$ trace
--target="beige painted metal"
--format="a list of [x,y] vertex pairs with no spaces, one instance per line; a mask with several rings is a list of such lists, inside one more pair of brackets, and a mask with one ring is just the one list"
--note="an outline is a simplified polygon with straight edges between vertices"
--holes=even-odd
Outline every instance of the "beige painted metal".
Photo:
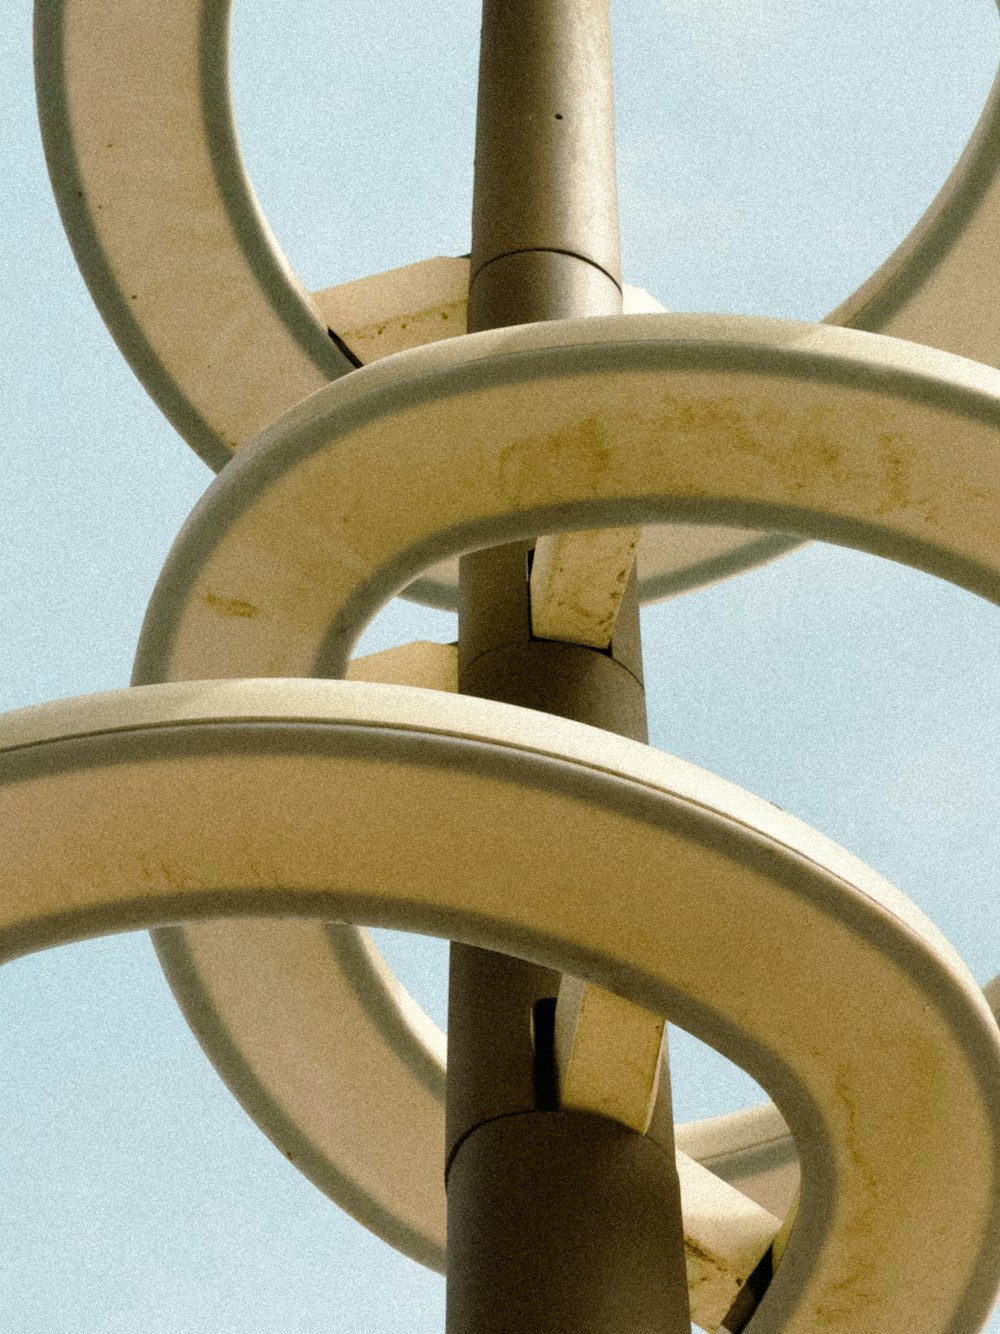
[[560,983],[555,1022],[555,1043],[560,1105],[574,1109],[593,1112],[618,1121],[643,1134],[648,1131],[656,1102],[665,1037],[665,1021],[616,994],[564,974]]
[[437,257],[313,293],[312,300],[324,320],[362,365],[398,352],[465,334],[469,272],[469,258]]
[[[467,333],[467,301],[470,267],[469,257],[444,257],[440,256],[314,292],[311,299],[322,318],[360,363],[366,364],[395,353]],[[622,299],[624,313],[664,313],[664,306],[643,289],[623,284]]]
[[354,659],[348,664],[347,679],[417,687],[455,693],[458,689],[458,653],[456,645],[425,641],[414,641],[407,644]]
[[[177,0],[150,8],[143,0],[52,0],[36,7],[37,61],[43,130],[55,188],[68,232],[96,300],[137,373],[195,448],[215,466],[316,384],[346,370],[265,224],[239,159],[228,84],[228,4]],[[873,279],[831,317],[924,341],[993,363],[1000,347],[992,243],[1000,202],[994,141],[998,110],[995,90],[962,160],[914,232]]]
[[535,549],[530,581],[532,632],[537,638],[559,640],[605,649],[610,645],[618,611],[636,555],[642,529],[635,526],[626,528],[605,528],[579,531],[541,539]]
[[[376,972],[389,992],[383,1023],[417,1026],[428,1048],[424,1064],[399,1081],[396,1062],[365,1034],[361,1045],[343,1041],[344,1028],[354,1038],[359,1019],[351,967],[330,966],[339,957],[326,929],[283,923],[276,939],[271,936],[272,923],[240,923],[262,954],[262,967],[273,969],[273,981],[265,988],[262,1007],[243,997],[230,1003],[277,1083],[276,1095],[288,1106],[288,1085],[304,1081],[291,1070],[316,1068],[308,1090],[314,1106],[307,1121],[316,1122],[318,1113],[338,1124],[338,1139],[347,1120],[359,1127],[378,1122],[386,1105],[401,1109],[392,1120],[394,1133],[416,1121],[427,1136],[428,1123],[441,1119],[436,1099],[443,1097],[445,1038],[391,975],[365,931],[358,932],[359,957]],[[663,1018],[598,985],[563,975],[555,1024],[561,1105],[596,1112],[647,1132],[656,1100],[665,1031]],[[708,1332],[717,1329],[739,1290],[779,1231],[779,1220],[683,1153],[676,1154],[684,1212],[684,1236],[692,1319]],[[457,646],[419,641],[350,661],[346,679],[457,692]],[[296,994],[288,998],[277,1027],[271,1004],[275,985],[287,994],[290,974]],[[437,1162],[432,1180],[418,1178],[424,1194],[433,1200],[443,1179],[443,1162]],[[797,1172],[797,1157],[783,1121],[782,1131]],[[289,1033],[302,1034],[313,1054],[307,1057],[302,1039],[290,1043]],[[240,990],[241,972],[234,978],[214,978]],[[227,923],[202,928],[225,933]],[[718,1148],[718,1132],[709,1147]]]
[[[366,602],[334,629],[341,656],[368,614],[436,552],[522,533],[533,523],[552,531],[607,517],[620,520],[655,512],[707,519],[724,512],[813,528],[861,545],[863,530],[903,557],[912,547],[943,548],[942,529],[954,523],[953,560],[937,557],[942,575],[953,574],[957,559],[990,569],[997,371],[931,350],[842,329],[772,320],[664,315],[573,321],[495,331],[416,350],[365,368],[308,400],[258,440],[246,463],[210,489],[188,532],[203,530],[209,512],[227,525],[205,565],[206,586],[198,601],[196,638],[213,632],[226,656],[218,670],[238,665],[243,650],[284,620],[298,626],[298,643],[284,645],[285,658],[315,651],[330,627],[327,610],[344,606],[338,589],[367,589]],[[330,595],[310,603],[291,579],[292,570],[316,583],[319,538],[331,569]],[[255,544],[241,575],[227,557],[246,532]],[[280,456],[284,472],[265,485],[257,463]],[[931,450],[931,441],[944,429],[959,438],[948,451]],[[280,516],[282,526],[259,532],[262,514]],[[286,510],[293,494],[301,507],[297,528]],[[307,482],[331,487],[335,475],[341,490],[308,493]],[[405,451],[395,443],[405,429],[414,432]],[[185,555],[193,540],[185,535],[176,549]],[[237,596],[244,585],[257,601]],[[417,441],[429,451],[417,462]]]
[[[95,301],[133,369],[183,436],[214,469],[313,389],[350,369],[352,362],[328,337],[321,314],[332,292],[310,299],[294,276],[263,218],[240,160],[229,92],[226,0],[173,0],[152,7],[144,0],[47,0],[36,5],[36,58],[42,129],[54,188],[66,228]],[[962,160],[912,234],[871,280],[829,319],[928,343],[993,364],[1000,360],[1000,282],[993,256],[1000,206],[996,148],[1000,97],[995,87]],[[662,547],[655,560],[639,558],[642,598],[647,601],[724,577],[789,550],[787,540],[758,532],[737,538],[719,531]],[[438,605],[454,605],[453,580],[428,572],[406,595]]]
[[[739,1190],[779,1219],[789,1217],[800,1188],[799,1163],[787,1125],[773,1104],[768,1103],[729,1114],[677,1126],[675,1132],[676,1148],[699,1162],[724,1181],[738,1186]],[[649,1133],[656,1137],[656,1118],[662,1114],[658,1106]]]
[[469,257],[438,256],[337,285],[313,293],[311,298],[326,320],[361,363],[367,364],[392,354],[468,333],[467,301],[470,266]]
[[[607,648],[626,579],[638,545],[641,587],[647,601],[677,585],[678,591],[688,586],[684,571],[699,571],[693,582],[699,585],[777,557],[793,545],[737,528],[673,525],[542,536],[537,545],[532,574],[533,631],[537,636]],[[324,318],[358,362],[366,364],[389,355],[467,333],[468,258],[436,258],[314,293],[313,299]],[[444,607],[457,606],[458,558],[430,566],[407,591],[407,595]],[[665,308],[645,290],[625,284],[621,292],[624,314],[665,313]]]
[[912,232],[878,270],[828,317],[830,321],[928,344],[993,365],[1000,363],[1000,272],[996,261],[1000,204],[1000,79],[996,80],[972,136],[950,176]]
[[[555,1042],[561,1106],[596,1113],[621,1122],[642,1133],[648,1133],[655,1109],[667,1027],[662,1017],[607,989],[563,974],[556,1013]],[[692,1321],[712,1332],[722,1324],[738,1293],[779,1234],[781,1220],[688,1155],[677,1150],[676,1157],[683,1212],[683,1235]],[[709,1149],[718,1148],[720,1126],[715,1126],[716,1136],[709,1139]],[[662,1101],[669,1115],[669,1096]]]
[[[327,930],[282,923],[275,938],[272,923],[243,923],[264,969],[273,969],[273,979],[255,1005],[249,997],[235,997],[229,1006],[269,1068],[276,1095],[288,1106],[287,1091],[296,1068],[313,1069],[309,1123],[324,1115],[338,1125],[339,1138],[348,1119],[356,1125],[377,1124],[385,1105],[400,1108],[401,1118],[393,1118],[394,1133],[416,1121],[427,1139],[428,1124],[441,1119],[437,1101],[443,1097],[445,1038],[394,979],[365,931],[358,932],[360,959],[376,971],[389,993],[383,1023],[418,1027],[428,1048],[424,1063],[399,1080],[397,1064],[365,1033],[362,1045],[342,1041],[345,1028],[352,1038],[359,1019],[351,967],[330,967],[338,957]],[[557,1060],[563,1073],[559,1091],[563,1105],[593,1111],[623,1122],[644,1133],[648,1130],[656,1099],[665,1030],[664,1019],[600,986],[563,975],[556,1021]],[[678,1152],[692,1317],[705,1330],[715,1330],[778,1230],[780,1221],[686,1155]],[[419,641],[350,661],[347,678],[457,692],[457,647]],[[276,1029],[272,1003],[274,986],[287,993],[290,974],[296,991],[282,1012],[282,1025]],[[433,1180],[421,1179],[422,1192],[433,1199],[444,1166],[437,1162]],[[718,1118],[707,1148],[718,1150],[724,1130]],[[217,976],[212,981],[241,989],[242,969],[235,977]],[[780,1128],[797,1175],[797,1157],[783,1121]],[[313,1055],[306,1055],[302,1038],[290,1044],[289,1033],[302,1034]],[[229,929],[227,923],[202,928],[209,935]]]
[[368,617],[437,554],[553,531],[647,517],[761,519],[914,563],[990,597],[997,591],[995,540],[1000,372],[914,345],[832,327],[755,319],[663,315],[572,321],[494,331],[419,349],[360,370],[294,409],[211,487],[179,538],[152,603],[138,657],[138,674],[294,674],[338,669]]
[[[467,333],[467,301],[470,267],[468,258],[438,257],[314,293],[313,300],[325,320],[359,363],[367,364],[388,355]],[[642,529],[625,530],[607,529],[542,538],[536,548],[532,574],[532,630],[537,636],[607,648],[614,622]],[[433,596],[437,602],[453,600],[458,580],[457,561],[452,560],[424,573],[421,582],[435,581],[442,585]],[[664,313],[662,305],[641,289],[624,285],[622,302],[625,313]],[[711,553],[756,539],[741,531],[712,530],[716,544]],[[650,530],[644,547],[644,567],[656,568],[660,549],[657,545],[658,530]],[[702,529],[690,529],[690,543],[682,559],[697,558],[705,545]],[[669,533],[666,568],[673,569],[677,562],[677,532]]]
[[214,469],[301,398],[352,367],[337,348],[277,246],[255,199],[239,154],[228,83],[228,5],[204,0],[115,0],[47,0],[36,5],[36,79],[46,156],[62,218],[90,291],[114,337],[144,386],[184,437]]
[[780,1220],[728,1185],[696,1161],[679,1152],[676,1156],[683,1211],[685,1251],[692,1321],[711,1334],[721,1325],[740,1290],[770,1248],[781,1227]]
[[[207,0],[175,0],[151,7],[143,0],[126,0],[109,8],[103,0],[54,0],[36,6],[36,61],[40,115],[48,165],[63,221],[92,296],[132,368],[183,437],[214,469],[302,398],[351,369],[388,339],[394,351],[426,341],[444,329],[464,333],[468,260],[439,259],[309,296],[293,273],[263,218],[240,158],[228,84],[228,5]],[[650,546],[648,596],[659,596],[660,585],[699,583],[772,558],[790,544],[761,534],[718,534],[709,544],[697,533],[686,548]],[[429,571],[408,596],[454,608],[457,570]],[[345,319],[350,337],[328,321],[330,314]],[[647,309],[649,298],[636,291],[636,308]],[[456,274],[466,274],[457,303]]]
[[[251,672],[284,675],[336,672],[367,616],[426,561],[456,548],[530,534],[554,511],[565,524],[592,525],[600,516],[717,514],[720,504],[738,522],[765,511],[806,536],[826,536],[916,564],[1000,600],[1000,571],[994,537],[1000,517],[995,458],[1000,442],[1000,374],[979,365],[852,331],[771,321],[660,316],[500,331],[406,354],[358,372],[304,405],[228,469],[196,511],[173,552],[151,607],[137,666],[137,679]],[[241,988],[261,998],[268,984],[255,976],[255,960],[267,950],[238,925],[159,936],[166,965],[190,1019],[248,1109],[277,1139],[288,1119],[280,1077],[271,1085],[252,1032],[240,1028]],[[733,1183],[768,1178],[768,1190],[789,1199],[794,1163],[766,1127],[758,1156],[753,1136],[704,1160]],[[379,1057],[392,1047],[400,1079],[425,1049],[403,1022],[389,1028],[368,1017],[356,1040]],[[426,1255],[436,1224],[426,1219],[423,1250],[401,1238],[392,1209],[373,1185],[369,1224],[412,1252]],[[306,1095],[286,1104],[304,1141],[322,1144],[329,1115]],[[384,989],[377,976],[354,973],[357,1013],[381,1005]],[[410,1157],[437,1151],[416,1129],[405,1137]],[[600,453],[595,455],[578,423],[600,423]],[[380,1165],[390,1175],[399,1138],[392,1136]],[[324,1187],[338,1199],[337,1166],[324,1177]],[[532,447],[543,431],[558,460]],[[447,497],[433,489],[438,472],[452,481]],[[399,448],[403,439],[419,441],[426,454]],[[228,990],[215,986],[220,974],[239,978]]]
[[[657,1097],[666,1026],[664,1018],[605,988],[564,974],[560,985],[555,1034],[560,1106],[594,1113],[622,1122],[642,1134],[649,1130]],[[683,1212],[683,1230],[691,1319],[703,1329],[714,1332],[721,1324],[739,1292],[777,1236],[782,1221],[693,1159],[678,1150],[676,1157]]]
[[[858,1334],[980,1327],[1000,1280],[1000,1217],[993,1187],[1000,1160],[1000,1034],[975,984],[946,941],[905,898],[840,848],[767,803],[646,746],[553,718],[540,736],[537,714],[477,699],[349,681],[192,682],[57,702],[9,715],[0,722],[0,815],[6,832],[0,911],[0,956],[11,957],[87,935],[228,914],[354,920],[463,938],[586,976],[653,1010],[679,1012],[692,1031],[741,1057],[775,1097],[800,1146],[806,1190],[783,1262],[755,1317],[756,1334],[818,1334],[839,1321]],[[867,1003],[842,1020],[845,980]],[[797,942],[775,969],[773,946],[784,939]],[[622,888],[611,898],[603,890],[613,874]],[[280,1006],[271,1025],[286,1031]]]
[[[42,80],[43,115],[65,218],[94,292],[137,370],[179,427],[215,465],[297,398],[348,368],[272,241],[239,168],[223,75],[208,74],[223,64],[210,58],[221,46],[221,28],[209,5],[172,5],[150,25],[147,7],[131,21],[120,5],[114,26],[127,35],[132,68],[154,59],[160,63],[156,81],[122,99],[123,115],[107,95],[107,69],[121,73],[92,0],[67,0],[39,13],[40,64],[57,78]],[[989,286],[1000,192],[994,185],[995,96],[963,161],[919,228],[882,270],[830,319],[923,339],[991,362],[997,359],[996,295]],[[197,256],[168,215],[181,204],[177,216],[196,223],[204,252]],[[544,598],[564,607],[577,601],[573,587],[554,593],[548,581]],[[174,60],[178,74],[163,97],[162,54]],[[428,683],[446,679],[443,657],[427,662]],[[403,1029],[420,1029],[420,1018],[400,1001]],[[378,971],[378,962],[366,954],[362,970]],[[553,637],[577,638],[579,625]],[[88,158],[79,147],[108,149]],[[57,126],[70,124],[77,133],[59,135]],[[685,545],[682,561],[692,565],[692,549]],[[381,986],[390,994],[393,982],[383,975]],[[107,115],[117,115],[108,138]],[[201,123],[187,115],[196,104]],[[201,304],[189,301],[196,285]]]

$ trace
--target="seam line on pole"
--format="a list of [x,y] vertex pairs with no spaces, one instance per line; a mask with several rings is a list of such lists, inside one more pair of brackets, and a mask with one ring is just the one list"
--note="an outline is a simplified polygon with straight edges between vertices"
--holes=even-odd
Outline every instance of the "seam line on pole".
[[620,292],[622,288],[622,282],[601,265],[586,256],[574,251],[557,247],[539,247],[516,248],[492,257],[481,264],[470,277],[469,285],[470,289],[475,282],[485,269],[502,260],[518,254],[546,253],[563,255],[579,260],[607,277]]
[[[568,640],[544,639],[530,634],[526,644],[555,644],[595,654],[609,659],[623,672],[630,676],[645,693],[644,680],[618,659],[614,657],[612,652],[613,642],[608,649],[602,649]],[[463,666],[463,672],[470,672],[476,664],[493,655],[503,652],[509,647],[506,643],[496,647],[490,648],[471,658]]]
[[[450,1171],[460,1149],[469,1138],[482,1128],[501,1121],[518,1117],[546,1115],[556,1116],[570,1114],[586,1116],[626,1129],[621,1123],[600,1113],[571,1107],[560,1107],[553,1110],[531,1107],[486,1117],[467,1129],[456,1142],[447,1157],[445,1165],[445,1179],[446,1187]],[[669,1156],[659,1143],[648,1135],[633,1131],[637,1135],[648,1142],[665,1160]]]

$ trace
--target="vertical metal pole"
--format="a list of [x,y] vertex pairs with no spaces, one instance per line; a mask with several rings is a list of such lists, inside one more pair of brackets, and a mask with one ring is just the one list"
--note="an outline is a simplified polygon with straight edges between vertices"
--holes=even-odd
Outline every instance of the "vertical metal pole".
[[[599,1117],[556,1107],[551,1028],[559,975],[488,951],[454,945],[450,977],[447,1136],[448,1226],[448,1334],[687,1334],[690,1328],[677,1177],[672,1155],[642,1135]],[[621,312],[608,0],[484,0],[480,72],[469,311],[469,331],[551,319]],[[530,542],[472,554],[462,560],[460,595],[460,687],[464,692],[541,709],[645,740],[646,730],[635,577],[620,611],[610,652],[531,638],[528,578]]]
[[484,0],[480,60],[472,240],[469,327],[472,331],[518,323],[621,312],[620,250],[615,171],[614,119],[608,0]]

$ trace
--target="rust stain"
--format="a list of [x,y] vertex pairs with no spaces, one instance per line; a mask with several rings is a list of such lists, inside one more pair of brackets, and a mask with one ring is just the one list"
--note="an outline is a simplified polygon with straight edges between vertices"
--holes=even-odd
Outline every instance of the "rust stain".
[[910,491],[909,462],[903,441],[898,433],[883,432],[877,437],[878,450],[884,472],[885,486],[885,498],[875,511],[881,517],[891,512],[909,508],[912,502]]
[[558,588],[561,583],[570,583],[569,591],[561,590],[555,605],[567,611],[577,619],[591,622],[602,634],[606,632],[609,639],[618,614],[619,604],[624,592],[624,587],[635,562],[633,556],[624,566],[620,565],[615,572],[609,569],[600,571],[600,583],[602,591],[606,591],[611,603],[607,609],[598,612],[593,602],[587,602],[580,591],[572,592],[577,586],[572,565],[560,560],[555,570],[552,582]]
[[883,431],[876,437],[879,459],[883,472],[884,498],[873,512],[879,518],[906,511],[918,516],[926,527],[940,528],[941,518],[940,502],[936,496],[915,493],[911,470],[915,456],[912,443],[904,433],[897,431]]
[[861,1194],[863,1202],[845,1228],[846,1235],[857,1242],[852,1254],[845,1257],[847,1272],[843,1278],[825,1285],[825,1299],[816,1305],[816,1315],[828,1326],[841,1325],[853,1322],[869,1302],[878,1282],[878,1239],[874,1234],[872,1212],[878,1185],[877,1176],[858,1145],[857,1110],[843,1070],[838,1070],[834,1089],[843,1107],[845,1119],[843,1144],[863,1183]]
[[151,885],[165,885],[171,888],[184,889],[188,887],[186,881],[176,873],[162,856],[153,856],[139,851],[135,856],[133,874],[142,881]]
[[821,404],[795,414],[774,403],[745,403],[735,396],[694,400],[665,395],[661,396],[661,406],[665,409],[655,426],[657,433],[667,439],[681,435],[703,440],[705,448],[717,448],[758,460],[778,472],[793,493],[813,490],[819,477],[842,484],[850,479],[836,436],[840,434],[834,409]]
[[188,887],[185,879],[177,874],[164,859],[161,857],[157,859],[157,864],[162,881],[172,888],[179,889],[184,889]]
[[686,1253],[692,1260],[698,1262],[705,1267],[716,1271],[720,1271],[720,1266],[718,1256],[707,1250],[687,1234],[684,1235],[684,1245]]
[[[788,411],[775,402],[743,404],[737,397],[696,400],[674,399],[665,395],[661,401],[665,411],[658,428],[667,435],[681,433],[705,440],[705,446],[746,455],[775,470],[791,495],[814,495],[830,485],[854,489],[867,484],[872,492],[872,516],[879,518],[909,512],[929,527],[939,526],[941,519],[939,499],[916,484],[913,473],[919,455],[908,431],[899,428],[890,412],[873,404],[813,404],[801,411]],[[840,441],[851,441],[845,450]]]
[[[553,431],[536,433],[508,443],[498,456],[499,497],[515,505],[521,498],[529,476],[540,482],[539,471],[544,467],[553,499],[560,495],[562,478],[572,476],[576,495],[599,491],[602,480],[619,467],[625,437],[647,445],[663,484],[692,500],[715,491],[703,479],[711,469],[698,467],[698,458],[726,460],[727,470],[736,472],[744,459],[748,470],[758,474],[762,496],[805,506],[861,502],[871,519],[917,523],[930,533],[940,529],[945,508],[932,476],[924,476],[921,447],[899,415],[861,394],[847,401],[784,403],[779,387],[765,400],[738,392],[714,397],[662,392],[652,412],[628,411],[611,419],[596,412]],[[968,487],[969,502],[1000,509],[1000,494],[989,489]]]
[[210,592],[203,594],[203,601],[207,606],[225,616],[246,619],[257,619],[260,615],[260,609],[254,604],[244,600],[232,598],[222,598]]
[[608,425],[596,414],[554,432],[521,438],[501,450],[499,461],[500,485],[507,496],[517,497],[520,491],[523,473],[533,473],[539,459],[545,459],[553,474],[576,473],[582,468],[596,481],[607,469],[615,452],[609,441]]
[[745,417],[732,398],[691,400],[664,393],[661,397],[662,406],[667,410],[662,423],[673,432],[680,431],[699,434],[709,432],[721,434],[731,438],[738,448],[755,448],[758,442],[751,439],[746,429]]

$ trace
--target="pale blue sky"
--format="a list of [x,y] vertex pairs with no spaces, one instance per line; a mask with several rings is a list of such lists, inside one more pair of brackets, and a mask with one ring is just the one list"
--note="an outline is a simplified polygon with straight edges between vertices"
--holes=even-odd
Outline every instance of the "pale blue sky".
[[[316,1192],[261,1136],[218,1081],[177,1014],[144,936],[74,946],[8,966],[0,975],[0,1124],[8,1160],[0,1213],[0,1329],[35,1334],[343,1332],[422,1334],[443,1330],[443,1282],[376,1241]],[[621,205],[626,276],[676,310],[720,310],[818,318],[837,304],[887,255],[932,198],[968,137],[996,66],[997,26],[993,0],[672,0],[666,6],[635,0],[616,9]],[[824,829],[887,875],[943,926],[983,982],[1000,969],[996,793],[1000,779],[1000,614],[967,594],[855,553],[812,547],[762,571],[651,610],[643,618],[654,743],[734,779]],[[0,13],[3,349],[0,400],[7,461],[0,486],[0,709],[126,684],[144,604],[173,535],[211,476],[148,401],[106,333],[77,273],[49,194],[33,117],[29,3],[9,0]],[[299,0],[236,0],[234,43],[237,108],[248,168],[278,239],[308,287],[319,287],[437,254],[467,251],[478,15],[474,3],[308,5]],[[678,1041],[675,1080],[681,1117],[738,1105],[746,1085],[721,1077]],[[393,951],[414,990],[440,1017],[442,946]],[[449,617],[404,607],[386,614],[377,631],[387,639],[454,636]]]

